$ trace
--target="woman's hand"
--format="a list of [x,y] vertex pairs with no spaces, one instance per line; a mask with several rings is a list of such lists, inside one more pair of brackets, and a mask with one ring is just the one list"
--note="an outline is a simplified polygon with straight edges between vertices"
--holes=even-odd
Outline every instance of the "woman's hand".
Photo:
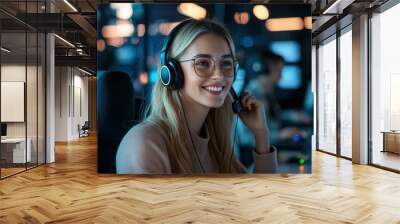
[[244,123],[253,133],[256,132],[267,132],[268,129],[265,115],[264,106],[262,102],[256,99],[254,95],[249,94],[248,92],[244,92],[241,96],[241,102],[243,109],[241,113],[240,112],[240,117]]
[[243,109],[239,115],[244,124],[252,131],[255,137],[256,143],[256,149],[257,153],[261,154],[266,153],[270,151],[269,138],[269,131],[267,125],[267,121],[265,115],[265,111],[263,103],[255,98],[255,96],[248,93],[244,92],[241,97],[241,101]]

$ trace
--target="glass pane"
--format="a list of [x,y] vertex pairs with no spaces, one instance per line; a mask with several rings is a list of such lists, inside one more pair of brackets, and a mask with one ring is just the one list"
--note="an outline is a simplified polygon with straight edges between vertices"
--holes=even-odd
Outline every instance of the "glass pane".
[[28,32],[27,35],[28,52],[27,73],[27,83],[26,81],[27,89],[26,101],[27,105],[27,141],[31,148],[30,159],[27,164],[28,168],[32,167],[37,165],[38,156],[37,151],[38,150],[37,137],[38,127],[37,120],[38,112],[37,114],[38,106],[38,89],[37,85],[38,77],[38,48],[37,50],[38,42],[38,37],[36,32]]
[[400,170],[400,105],[398,97],[400,94],[400,64],[398,61],[398,52],[400,52],[400,46],[398,42],[400,34],[394,27],[398,27],[398,21],[400,21],[400,5],[396,5],[390,9],[380,14],[375,15],[372,19],[372,65],[372,76],[371,85],[372,91],[371,110],[372,125],[371,129],[372,137],[372,163],[393,169]]
[[1,55],[1,118],[3,129],[6,133],[2,133],[1,148],[1,169],[2,177],[8,176],[21,171],[25,170],[26,160],[30,161],[31,155],[30,146],[26,147],[26,129],[25,110],[26,72],[26,32],[2,32],[1,37],[1,44],[2,46]]
[[[29,28],[23,23],[0,12],[0,22],[1,42],[2,48],[1,53],[2,57],[0,62],[1,66],[2,98],[2,103],[1,112],[5,114],[2,118],[2,137],[0,165],[1,169],[1,177],[7,176],[34,166],[45,161],[44,140],[45,110],[44,106],[45,92],[44,63],[45,65],[45,36]],[[0,7],[4,7],[18,18],[22,20],[29,20],[34,24],[39,21],[32,21],[40,18],[33,14],[45,12],[45,0],[39,1],[0,1]]]
[[347,32],[340,37],[340,66],[341,70],[340,75],[340,103],[341,137],[340,135],[341,143],[341,155],[347,157],[352,158],[352,34],[351,30]]
[[335,39],[323,45],[322,44],[318,49],[318,106],[319,110],[318,115],[319,122],[318,123],[318,149],[332,153],[336,153],[336,41]]
[[[31,146],[31,161],[27,164],[28,168],[32,167],[37,166],[38,162],[38,140],[37,136],[38,134],[38,61],[38,40],[38,33],[34,30],[28,30],[27,37],[28,58],[27,67],[27,133],[27,141]],[[27,18],[34,24],[38,23],[38,16],[34,15],[39,12],[39,5],[37,1],[27,2],[26,12],[29,13]]]
[[38,37],[39,38],[38,49],[38,56],[39,60],[38,67],[38,119],[38,144],[37,142],[38,148],[38,164],[42,164],[45,163],[45,56],[46,58],[45,49],[45,34],[40,33]]

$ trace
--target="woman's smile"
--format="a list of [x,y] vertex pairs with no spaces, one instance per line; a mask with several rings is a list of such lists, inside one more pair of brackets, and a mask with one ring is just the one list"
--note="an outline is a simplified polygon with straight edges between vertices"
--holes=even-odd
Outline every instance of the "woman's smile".
[[225,85],[218,84],[214,84],[212,85],[202,86],[203,90],[204,88],[205,90],[213,95],[221,95],[223,92],[225,88]]

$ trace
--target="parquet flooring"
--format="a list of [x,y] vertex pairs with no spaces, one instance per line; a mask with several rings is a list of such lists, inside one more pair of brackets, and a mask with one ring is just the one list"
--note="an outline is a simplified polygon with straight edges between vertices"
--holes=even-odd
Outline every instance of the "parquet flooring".
[[308,223],[400,223],[400,175],[369,166],[354,165],[349,161],[318,152],[313,152],[313,175],[281,175],[190,177],[155,177],[118,175],[106,175],[96,174],[96,138],[91,137],[66,144],[56,144],[56,163],[42,166],[0,181],[0,223]]
[[25,166],[24,168],[1,168],[1,173],[2,177],[6,177],[14,174],[25,170]]

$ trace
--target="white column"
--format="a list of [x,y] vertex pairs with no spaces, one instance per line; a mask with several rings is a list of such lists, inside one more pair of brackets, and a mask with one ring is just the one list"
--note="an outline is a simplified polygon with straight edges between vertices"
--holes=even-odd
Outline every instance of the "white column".
[[54,50],[55,46],[54,41],[54,34],[47,34],[46,39],[46,50],[47,48],[46,57],[47,65],[46,70],[47,68],[46,74],[47,72],[46,81],[47,88],[46,95],[46,101],[47,105],[46,112],[47,117],[46,118],[46,142],[47,146],[46,151],[46,163],[50,163],[55,161],[54,135],[55,133],[55,69],[54,71],[55,63],[55,57]]
[[368,38],[368,15],[361,15],[360,17],[353,19],[352,28],[352,69],[353,76],[352,81],[352,93],[353,97],[352,104],[352,159],[354,163],[361,164],[368,164]]
[[68,141],[72,139],[69,135],[70,131],[71,115],[70,100],[71,102],[71,77],[72,71],[71,73],[72,67],[59,66],[55,68],[56,77],[55,78],[55,86],[56,84],[55,93],[55,141]]
[[[50,33],[46,35],[46,163],[50,163],[55,162],[55,147],[54,143],[55,127],[55,47],[54,34]],[[47,12],[54,12],[54,7],[51,1],[46,1]]]

